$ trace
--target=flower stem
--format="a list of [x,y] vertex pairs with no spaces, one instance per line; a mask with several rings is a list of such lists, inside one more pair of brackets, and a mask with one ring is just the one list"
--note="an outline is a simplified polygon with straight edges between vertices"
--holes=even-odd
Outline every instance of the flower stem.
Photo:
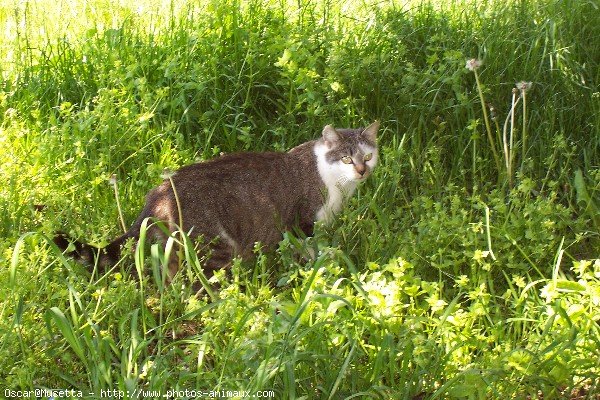
[[[516,98],[516,94],[513,90],[512,102],[511,108],[506,118],[504,125],[503,132],[504,154],[507,173],[508,182],[511,189],[513,185],[512,159],[514,158],[513,153],[513,144],[514,122],[514,113],[516,106],[521,98]],[[510,135],[508,140],[507,138],[507,129],[510,120]]]
[[527,147],[527,141],[526,118],[526,90],[521,90],[522,100],[523,98],[523,104],[522,108],[523,112],[522,121],[523,122],[522,129],[522,144],[521,169],[522,173],[524,166],[526,157]]
[[183,233],[184,233],[183,229],[183,217],[181,205],[179,199],[172,176],[169,176],[168,178],[172,188],[176,203],[178,213],[179,221],[179,230],[181,234],[181,242],[178,247],[177,253],[178,263],[178,270],[180,270],[183,259],[183,244],[184,240]]
[[120,222],[123,232],[127,232],[127,230],[122,211],[119,198],[117,182],[116,177],[116,175],[113,175],[110,180],[112,184],[114,191]]
[[481,85],[478,74],[476,70],[474,70],[475,77],[482,108],[488,138],[496,166],[499,176],[501,171],[501,166],[500,159],[497,152],[494,141],[485,102]]

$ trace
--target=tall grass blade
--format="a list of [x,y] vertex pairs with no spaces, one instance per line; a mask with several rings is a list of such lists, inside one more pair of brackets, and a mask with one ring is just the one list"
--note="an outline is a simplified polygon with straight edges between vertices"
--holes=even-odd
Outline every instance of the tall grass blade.
[[51,307],[46,314],[46,318],[54,322],[75,354],[86,367],[88,367],[88,359],[84,350],[84,346],[78,337],[72,325],[62,311],[57,307]]
[[334,399],[340,384],[346,375],[346,372],[350,363],[353,358],[354,353],[356,348],[356,342],[353,342],[351,347],[339,371],[336,379],[329,393],[328,400]]
[[581,169],[577,169],[574,175],[573,184],[576,190],[577,200],[578,204],[583,208],[582,212],[588,214],[594,223],[595,227],[600,231],[600,209],[590,195],[587,189],[583,175]]

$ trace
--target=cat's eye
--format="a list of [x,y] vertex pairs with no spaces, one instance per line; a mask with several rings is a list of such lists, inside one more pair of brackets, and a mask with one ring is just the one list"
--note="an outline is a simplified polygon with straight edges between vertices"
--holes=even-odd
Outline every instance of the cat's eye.
[[364,155],[363,159],[364,161],[368,161],[372,159],[373,155],[372,153],[367,153],[369,154]]
[[341,158],[341,161],[346,164],[351,164],[353,161],[351,157],[349,156],[345,156]]

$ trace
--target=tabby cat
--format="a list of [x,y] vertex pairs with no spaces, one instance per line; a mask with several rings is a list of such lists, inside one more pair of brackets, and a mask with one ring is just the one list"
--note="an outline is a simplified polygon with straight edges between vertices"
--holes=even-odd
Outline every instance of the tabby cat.
[[[163,221],[162,229],[158,224],[149,224],[148,235],[154,242],[165,242],[169,233],[179,229],[180,225],[192,237],[202,236],[211,245],[203,268],[209,276],[214,270],[227,267],[233,258],[250,256],[256,242],[271,247],[281,240],[283,231],[299,229],[308,236],[312,235],[315,222],[322,221],[327,224],[341,208],[343,203],[371,173],[378,160],[378,150],[376,140],[379,125],[377,121],[366,128],[354,129],[337,129],[329,125],[325,126],[320,138],[301,144],[287,152],[252,152],[228,154],[212,160],[183,167],[148,193],[144,209],[129,230],[102,249],[74,240],[63,234],[55,236],[55,243],[65,252],[80,262],[93,265],[95,260],[102,271],[115,264],[120,258],[123,244],[129,239],[138,240],[143,220]],[[171,278],[176,272],[178,263],[175,255],[170,263],[168,273]]]

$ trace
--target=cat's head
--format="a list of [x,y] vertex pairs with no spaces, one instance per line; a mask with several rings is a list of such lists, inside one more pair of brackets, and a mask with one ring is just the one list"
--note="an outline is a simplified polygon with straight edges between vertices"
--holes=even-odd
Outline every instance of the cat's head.
[[317,143],[318,148],[316,149],[321,163],[325,160],[326,165],[321,165],[319,169],[322,176],[326,169],[331,179],[342,185],[361,182],[365,180],[373,170],[378,160],[378,151],[376,139],[379,126],[379,122],[377,121],[365,128],[353,129],[337,129],[330,125],[325,126],[323,130],[322,137]]

